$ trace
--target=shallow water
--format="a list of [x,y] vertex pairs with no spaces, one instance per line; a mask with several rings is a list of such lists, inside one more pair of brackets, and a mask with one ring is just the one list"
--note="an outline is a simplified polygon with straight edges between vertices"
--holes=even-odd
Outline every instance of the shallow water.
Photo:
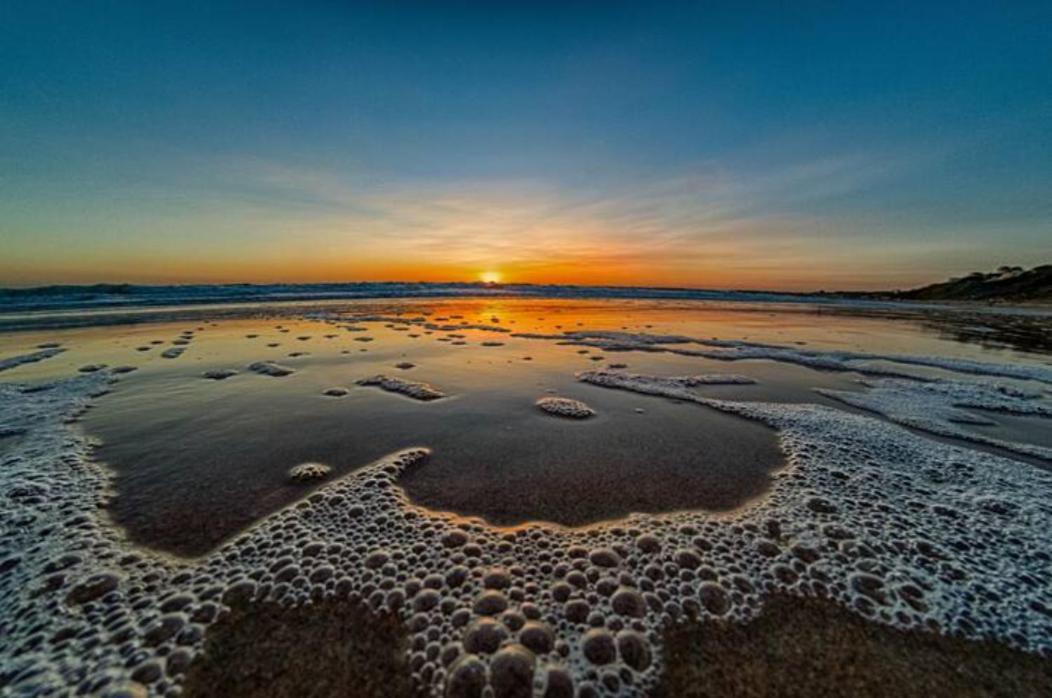
[[[377,351],[348,357],[323,352],[284,363],[297,368],[293,375],[276,379],[247,373],[218,382],[195,376],[134,376],[124,381],[86,417],[85,428],[103,441],[97,457],[116,468],[118,494],[112,513],[141,542],[182,553],[200,553],[252,521],[303,496],[304,486],[288,483],[287,470],[299,462],[318,461],[332,466],[337,476],[405,447],[426,445],[434,451],[427,468],[413,473],[404,483],[411,496],[432,507],[481,517],[503,526],[537,519],[575,526],[632,512],[689,508],[728,509],[765,490],[768,471],[782,463],[772,432],[759,424],[691,405],[678,405],[576,384],[571,373],[557,371],[562,359],[539,351],[532,362],[523,362],[512,347],[457,347],[456,361],[427,352]],[[353,384],[355,379],[385,371],[439,385],[451,397],[427,403]],[[550,391],[585,400],[599,415],[582,423],[546,415],[533,404]],[[351,387],[346,397],[326,397],[322,391],[334,386]],[[392,365],[407,357],[418,365],[404,372]]]

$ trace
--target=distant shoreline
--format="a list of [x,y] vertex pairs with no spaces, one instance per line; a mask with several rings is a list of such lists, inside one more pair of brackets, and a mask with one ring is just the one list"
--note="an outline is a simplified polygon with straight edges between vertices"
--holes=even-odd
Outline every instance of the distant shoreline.
[[[639,286],[600,286],[557,284],[489,284],[477,282],[360,282],[293,284],[197,284],[151,285],[127,284],[59,285],[24,288],[0,288],[0,313],[73,310],[95,310],[160,306],[221,305],[236,303],[274,303],[292,301],[365,300],[474,297],[672,300],[697,300],[743,302],[833,303],[841,301],[915,306],[931,305],[975,309],[1006,308],[1035,309],[1052,308],[1052,297],[1041,290],[1036,298],[1018,297],[956,298],[950,293],[940,294],[943,288],[960,282],[953,280],[913,290],[868,292],[836,291],[795,292],[750,289],[728,290]],[[1051,266],[1037,268],[1024,274],[1052,271]]]
[[930,301],[884,300],[838,294],[778,294],[754,292],[670,292],[666,289],[601,289],[586,287],[570,290],[560,287],[559,292],[534,287],[527,293],[505,287],[480,293],[462,289],[435,289],[405,293],[361,291],[357,294],[304,294],[276,293],[203,298],[201,294],[178,296],[168,293],[147,294],[147,298],[125,298],[114,302],[111,298],[86,295],[52,298],[47,302],[12,303],[0,294],[0,332],[36,331],[101,326],[164,322],[185,322],[267,316],[278,317],[289,314],[324,313],[351,305],[392,306],[411,312],[411,306],[421,302],[445,303],[461,301],[561,301],[577,303],[643,302],[739,304],[741,311],[771,312],[775,310],[854,315],[867,316],[959,317],[958,322],[986,324],[996,316],[1012,323],[1044,324],[1052,320],[1052,304],[1016,304],[961,301]]

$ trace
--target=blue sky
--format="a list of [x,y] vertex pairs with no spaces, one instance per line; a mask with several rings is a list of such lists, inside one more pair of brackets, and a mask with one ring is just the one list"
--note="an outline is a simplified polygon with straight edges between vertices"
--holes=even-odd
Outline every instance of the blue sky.
[[1029,265],[1052,262],[1052,3],[688,3],[60,3],[8,2],[0,11],[0,284],[109,281],[165,282],[388,279],[470,280],[489,270],[514,280],[802,289],[897,287],[1006,263]]

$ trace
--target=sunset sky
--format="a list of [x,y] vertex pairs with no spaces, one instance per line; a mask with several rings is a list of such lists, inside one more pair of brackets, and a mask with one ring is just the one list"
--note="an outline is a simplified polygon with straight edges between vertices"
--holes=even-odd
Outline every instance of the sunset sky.
[[0,285],[108,282],[152,283],[399,280],[545,282],[801,290],[905,287],[972,270],[1052,262],[1052,2],[944,3],[425,3],[29,2],[0,2]]

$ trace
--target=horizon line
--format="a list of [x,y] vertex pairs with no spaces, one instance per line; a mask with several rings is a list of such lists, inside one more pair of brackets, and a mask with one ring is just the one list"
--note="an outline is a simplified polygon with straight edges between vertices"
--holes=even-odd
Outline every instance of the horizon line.
[[[0,292],[30,292],[51,289],[88,289],[106,287],[151,288],[228,287],[300,286],[310,287],[362,285],[402,285],[475,287],[496,289],[522,287],[541,288],[627,289],[701,292],[766,294],[799,296],[831,294],[867,294],[896,293],[919,287],[867,290],[837,289],[821,288],[805,291],[756,288],[737,288],[698,286],[667,286],[655,284],[592,284],[570,283],[503,282],[465,281],[421,281],[390,279],[379,281],[255,281],[144,283],[125,281],[105,281],[75,284],[60,283],[29,285],[0,285]],[[943,281],[969,276],[965,274],[957,277],[944,277]],[[1038,264],[1030,269],[1052,265]],[[988,272],[969,272],[973,274]]]

